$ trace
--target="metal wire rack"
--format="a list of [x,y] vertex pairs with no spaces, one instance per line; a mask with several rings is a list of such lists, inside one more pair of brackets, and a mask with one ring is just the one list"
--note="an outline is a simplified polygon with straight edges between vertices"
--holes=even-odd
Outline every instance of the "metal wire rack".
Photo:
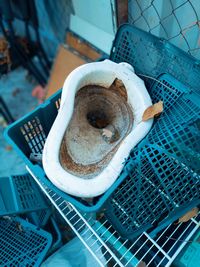
[[[165,266],[170,266],[173,261],[186,244],[189,243],[192,236],[200,227],[200,215],[192,219],[186,223],[174,224],[169,225],[165,230],[153,237],[145,232],[140,235],[136,240],[130,241],[121,238],[117,232],[113,229],[111,224],[107,221],[103,215],[96,219],[96,214],[82,214],[71,204],[66,201],[52,190],[42,183],[40,179],[34,175],[27,166],[27,169],[43,191],[67,223],[99,264],[99,266],[112,266],[114,267],[123,266],[131,267],[136,266],[140,263],[144,262],[148,266],[152,267]],[[96,253],[101,250],[102,254]]]

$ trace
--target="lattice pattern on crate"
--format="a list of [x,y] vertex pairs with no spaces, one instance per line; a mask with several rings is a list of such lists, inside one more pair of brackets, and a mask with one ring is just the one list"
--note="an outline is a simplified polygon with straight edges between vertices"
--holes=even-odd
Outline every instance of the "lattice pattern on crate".
[[172,222],[182,211],[181,207],[189,207],[191,201],[194,206],[194,202],[199,203],[200,187],[200,177],[174,158],[160,149],[159,147],[148,145],[143,148],[133,162],[130,160],[126,166],[127,173],[127,177],[115,191],[106,206],[106,215],[113,225],[121,234],[127,238],[131,238],[138,235],[142,232],[159,223],[165,221]]
[[189,93],[189,89],[184,86],[184,85],[180,83],[176,80],[170,75],[166,74],[162,75],[154,82],[154,83],[152,87],[148,90],[151,97],[153,103],[156,103],[160,101],[161,99],[164,103],[164,109],[165,111],[173,105],[179,98],[181,96],[185,93]]
[[39,118],[37,116],[32,119],[28,121],[22,126],[20,127],[21,133],[22,133],[32,152],[37,153],[42,153],[42,152],[46,138],[46,135],[42,125]]
[[135,69],[136,74],[141,75],[143,79],[147,76],[146,82],[148,86],[152,85],[152,79],[148,79],[148,77],[156,78],[162,74],[166,73],[170,74],[180,81],[194,90],[194,91],[199,92],[200,74],[200,67],[199,60],[197,63],[194,58],[190,57],[185,53],[171,44],[164,40],[161,40],[155,36],[141,30],[130,25],[124,25],[118,30],[116,38],[115,38],[110,57],[110,59],[116,62],[122,62],[124,61],[132,65]]
[[21,208],[25,210],[30,209],[45,207],[45,203],[43,199],[41,199],[40,192],[40,190],[35,182],[29,174],[24,174],[26,175],[18,175],[12,176],[13,181],[16,186],[17,194],[19,196]]
[[51,242],[51,236],[47,233],[41,230],[37,230],[34,226],[29,224],[25,221],[21,219],[14,219],[10,220],[1,218],[0,221],[0,266],[4,267],[11,266],[11,267],[18,266],[28,266],[26,267],[38,266],[42,261],[50,246]]
[[199,4],[198,0],[186,0],[176,1],[168,0],[170,1],[160,0],[162,1],[155,0],[151,1],[129,0],[129,23],[130,23],[146,31],[158,36],[166,39],[200,60],[199,32],[200,20],[200,13]]
[[198,106],[198,98],[200,103],[200,99],[197,95],[193,95],[195,96],[197,104],[189,99],[191,95],[180,98],[171,108],[171,109],[164,112],[146,138],[146,142],[153,144],[156,144],[161,147],[166,149],[168,152],[181,158],[185,164],[190,167],[194,170],[198,172],[200,171],[200,144],[199,140],[200,124],[200,104]]
[[15,175],[8,177],[1,177],[0,203],[1,208],[0,211],[0,216],[4,216],[14,214],[22,214],[27,212],[38,211],[47,208],[47,203],[45,198],[40,189],[33,179],[29,173],[22,175]]
[[[37,115],[25,123],[20,127],[20,130],[29,147],[31,151],[32,152],[38,154],[36,153],[42,154],[47,135],[45,132],[44,127],[45,126],[43,122],[42,124],[41,117],[40,119]],[[57,110],[58,111],[60,107],[60,100],[59,94],[54,100],[54,104]]]

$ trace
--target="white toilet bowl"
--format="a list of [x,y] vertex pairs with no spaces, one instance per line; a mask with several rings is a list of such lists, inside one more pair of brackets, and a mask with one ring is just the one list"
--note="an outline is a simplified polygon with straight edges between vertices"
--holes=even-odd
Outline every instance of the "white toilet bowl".
[[65,81],[62,92],[60,109],[53,125],[50,131],[45,144],[43,154],[43,166],[46,174],[53,184],[63,191],[72,195],[80,197],[89,198],[103,194],[115,181],[123,168],[123,164],[130,152],[148,132],[152,125],[153,119],[143,122],[142,116],[146,108],[153,104],[152,103],[143,81],[135,74],[133,69],[128,63],[115,63],[108,60],[101,62],[89,63],[79,67],[70,74]]

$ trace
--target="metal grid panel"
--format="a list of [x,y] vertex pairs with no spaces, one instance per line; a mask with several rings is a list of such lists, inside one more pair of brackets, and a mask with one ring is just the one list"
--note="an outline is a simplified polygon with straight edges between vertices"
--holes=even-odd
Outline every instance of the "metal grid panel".
[[200,8],[198,0],[167,0],[169,1],[161,0],[129,0],[129,23],[134,25],[142,29],[155,35],[166,39],[180,48],[197,58],[200,59],[200,45],[199,41],[200,33]]
[[[199,227],[198,220],[192,219],[187,223],[181,223],[177,225],[170,225],[160,234],[152,238],[145,232],[140,235],[137,239],[131,242],[131,241],[121,238],[118,233],[114,230],[108,221],[103,217],[99,218],[100,222],[92,215],[88,216],[88,214],[81,214],[74,206],[67,202],[39,180],[27,167],[28,170],[38,184],[65,220],[82,242],[99,264],[101,266],[105,266],[105,258],[106,260],[106,264],[110,264],[114,267],[121,266],[137,266],[139,262],[143,261],[148,266],[156,267],[159,266],[169,266],[191,237]],[[97,256],[97,253],[101,248],[102,256]],[[98,248],[94,245],[98,244]]]

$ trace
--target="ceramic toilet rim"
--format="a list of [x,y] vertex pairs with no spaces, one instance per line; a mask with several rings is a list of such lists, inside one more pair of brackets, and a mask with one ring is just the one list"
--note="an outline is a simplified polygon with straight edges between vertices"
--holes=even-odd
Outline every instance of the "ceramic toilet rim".
[[[151,127],[152,123],[152,120],[145,122],[141,122],[141,118],[144,111],[147,107],[151,105],[151,100],[145,88],[142,80],[138,77],[129,69],[121,65],[105,60],[107,61],[101,62],[89,63],[78,68],[69,75],[64,84],[62,93],[60,110],[46,141],[43,156],[43,165],[46,173],[50,180],[59,188],[67,193],[81,197],[93,197],[103,193],[114,183],[123,167],[124,159],[129,155],[130,151],[147,133]],[[134,76],[136,81],[135,88],[127,91],[129,104],[132,105],[130,98],[132,98],[131,94],[137,93],[137,86],[141,89],[137,94],[137,100],[134,104],[135,117],[134,125],[134,129],[122,142],[119,148],[109,163],[100,174],[91,179],[83,179],[66,172],[60,164],[59,157],[59,152],[62,139],[66,128],[70,121],[73,112],[75,93],[83,86],[91,83],[91,78],[88,82],[87,77],[88,77],[95,73],[101,73],[98,76],[99,82],[102,82],[103,77],[105,81],[105,72],[107,75],[107,83],[112,84],[112,83],[116,77],[120,79],[124,82],[125,88],[133,87],[132,77]],[[63,123],[62,115],[65,111],[67,105],[68,115]],[[76,88],[76,90],[69,90],[69,88]],[[62,125],[62,129],[58,131],[60,125]],[[113,76],[109,74],[113,72]]]

